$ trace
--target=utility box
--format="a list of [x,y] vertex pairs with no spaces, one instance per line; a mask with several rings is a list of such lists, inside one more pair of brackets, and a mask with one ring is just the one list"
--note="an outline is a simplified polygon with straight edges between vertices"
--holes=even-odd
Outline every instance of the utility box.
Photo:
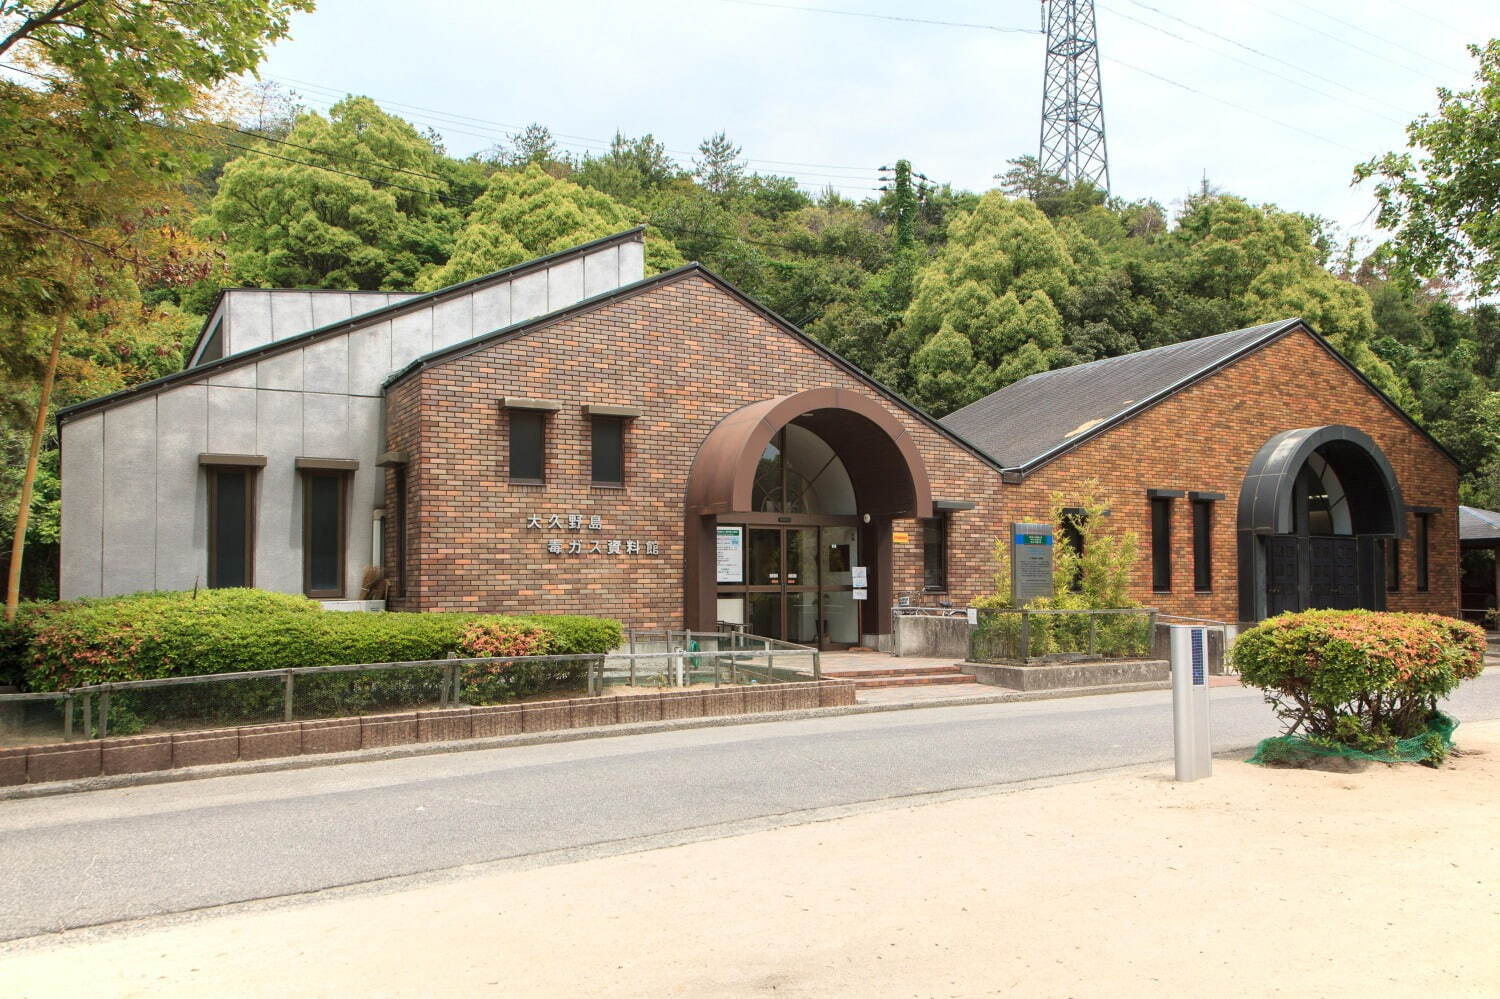
[[1209,693],[1208,629],[1203,627],[1172,625],[1170,629],[1174,730],[1175,776],[1178,781],[1192,781],[1211,776],[1212,754],[1209,725]]

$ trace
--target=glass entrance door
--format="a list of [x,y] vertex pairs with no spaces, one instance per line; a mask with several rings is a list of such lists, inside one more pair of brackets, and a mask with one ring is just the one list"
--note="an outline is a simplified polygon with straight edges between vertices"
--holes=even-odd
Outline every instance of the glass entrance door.
[[858,606],[853,600],[852,567],[857,564],[856,544],[857,530],[854,526],[744,526],[744,585],[720,585],[718,599],[721,620],[741,624],[753,634],[816,647],[850,645],[859,641]]

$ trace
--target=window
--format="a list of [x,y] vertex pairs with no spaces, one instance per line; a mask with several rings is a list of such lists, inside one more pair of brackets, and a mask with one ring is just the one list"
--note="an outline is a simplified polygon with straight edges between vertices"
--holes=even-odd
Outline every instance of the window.
[[1153,590],[1157,592],[1171,592],[1172,571],[1171,534],[1171,499],[1163,498],[1151,498],[1152,547],[1152,570]]
[[222,317],[214,325],[206,340],[198,359],[198,364],[204,364],[221,359],[224,355],[222,329]]
[[405,589],[406,563],[407,477],[406,466],[395,466],[394,471],[394,506],[395,510],[394,523],[394,549],[395,577],[393,581],[393,589],[397,595],[404,595]]
[[1212,591],[1212,532],[1213,502],[1206,500],[1194,500],[1192,504],[1193,528],[1194,588],[1196,592],[1205,593]]
[[335,470],[303,470],[304,529],[303,533],[304,591],[308,597],[324,599],[342,599],[345,594],[345,552],[347,472]]
[[252,558],[254,527],[254,508],[253,493],[255,470],[249,467],[209,467],[208,481],[209,496],[208,587],[213,588],[253,586]]
[[924,590],[929,591],[944,591],[948,590],[947,575],[947,539],[948,529],[947,516],[922,519],[924,568]]
[[1386,563],[1386,588],[1388,592],[1396,592],[1400,590],[1400,540],[1394,537],[1384,539]]
[[1087,513],[1079,508],[1066,508],[1061,511],[1060,536],[1058,540],[1079,557],[1076,568],[1069,583],[1069,589],[1073,592],[1081,592],[1083,587],[1082,558],[1085,548],[1084,521]]
[[544,477],[544,412],[524,409],[509,409],[509,480],[521,482],[541,482]]
[[1416,518],[1417,531],[1416,546],[1416,589],[1420,592],[1427,592],[1429,588],[1429,559],[1431,514],[1425,513],[1419,513]]
[[623,485],[624,420],[618,417],[604,416],[591,416],[592,444],[592,481],[594,485],[617,486]]

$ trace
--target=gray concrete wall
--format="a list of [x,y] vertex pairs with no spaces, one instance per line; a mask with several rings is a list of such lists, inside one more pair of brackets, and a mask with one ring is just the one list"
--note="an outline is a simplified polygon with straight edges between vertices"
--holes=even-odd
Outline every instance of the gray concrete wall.
[[[216,321],[222,320],[223,354],[239,353],[412,298],[416,293],[358,291],[352,292],[311,289],[229,289],[224,292],[216,310],[205,324],[205,329],[212,329]],[[199,343],[188,367],[196,366],[204,344]]]
[[[262,589],[302,592],[302,496],[297,457],[353,459],[360,463],[352,481],[346,545],[346,597],[356,599],[362,570],[372,563],[373,512],[383,501],[385,471],[375,466],[383,445],[383,381],[425,353],[491,332],[642,278],[642,244],[635,242],[609,246],[529,273],[475,285],[459,295],[430,302],[396,316],[375,319],[346,333],[212,373],[69,420],[62,425],[61,595],[66,599],[157,589],[180,589],[207,582],[207,479],[197,462],[201,452],[266,456],[267,464],[257,477],[254,584]],[[233,344],[237,353],[289,335],[334,321],[361,296],[319,292],[250,292],[230,292],[235,328]]]

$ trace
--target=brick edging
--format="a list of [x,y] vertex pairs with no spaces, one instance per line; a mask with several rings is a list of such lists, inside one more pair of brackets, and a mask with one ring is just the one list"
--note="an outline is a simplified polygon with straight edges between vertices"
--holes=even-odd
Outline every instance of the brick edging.
[[326,754],[337,754],[426,743],[459,743],[508,736],[667,721],[772,713],[854,705],[855,684],[844,679],[755,686],[568,699],[477,707],[460,707],[244,726],[204,731],[140,735],[0,749],[0,787],[103,778]]

